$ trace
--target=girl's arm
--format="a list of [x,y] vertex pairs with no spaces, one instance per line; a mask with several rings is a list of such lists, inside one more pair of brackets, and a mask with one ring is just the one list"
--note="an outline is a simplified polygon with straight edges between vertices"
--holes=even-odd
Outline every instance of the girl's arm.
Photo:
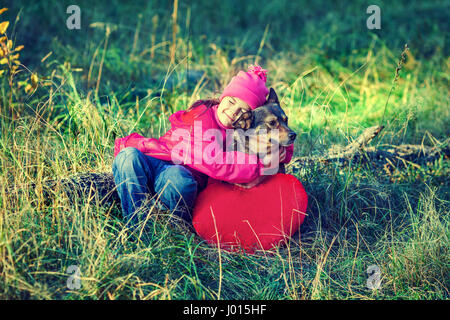
[[[171,161],[177,163],[182,163],[215,179],[225,181],[232,183],[247,183],[252,181],[261,175],[264,167],[263,163],[260,161],[256,155],[252,155],[237,151],[226,151],[211,161],[205,161],[203,155],[206,148],[211,146],[210,142],[204,142],[199,146],[199,150],[191,155],[190,161],[187,161],[184,155],[178,155],[176,152],[172,154],[166,150],[158,150],[160,145],[157,139],[146,138],[136,133],[134,133],[123,138],[119,138],[115,140],[115,144],[114,157],[123,149],[127,147],[134,147],[144,153],[167,161]],[[193,146],[190,142],[180,142],[184,148],[180,148],[186,150]]]
[[123,149],[127,147],[133,147],[140,150],[140,151],[144,153],[145,151],[143,147],[143,143],[142,143],[146,138],[136,133],[133,133],[125,137],[115,139],[114,150],[114,157],[116,157],[119,152]]
[[163,146],[158,139],[152,138],[148,138],[144,137],[137,133],[133,133],[125,137],[115,139],[114,152],[114,158],[123,149],[128,147],[132,147],[138,149],[143,153],[157,158],[163,160],[170,161],[170,154],[167,150],[167,148],[163,148]]

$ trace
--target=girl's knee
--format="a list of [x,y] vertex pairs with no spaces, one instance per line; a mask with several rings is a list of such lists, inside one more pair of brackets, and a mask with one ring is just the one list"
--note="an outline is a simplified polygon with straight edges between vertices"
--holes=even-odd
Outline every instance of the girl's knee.
[[166,169],[166,171],[164,174],[164,179],[160,182],[165,185],[160,185],[158,189],[159,189],[173,200],[182,197],[189,205],[193,205],[193,203],[197,194],[197,183],[195,179],[192,175],[190,171],[184,167],[180,165],[173,165]]
[[117,154],[116,159],[119,158],[135,158],[139,157],[142,153],[141,151],[136,148],[132,147],[127,147],[123,149]]
[[168,179],[169,179],[171,183],[179,189],[181,193],[186,193],[184,192],[191,193],[197,190],[197,183],[191,172],[183,166],[179,165],[175,165],[168,169],[170,171],[168,175]]
[[113,162],[113,171],[118,170],[125,171],[132,170],[136,168],[136,164],[140,163],[141,160],[143,156],[142,152],[137,149],[133,147],[126,147],[119,152],[115,158]]

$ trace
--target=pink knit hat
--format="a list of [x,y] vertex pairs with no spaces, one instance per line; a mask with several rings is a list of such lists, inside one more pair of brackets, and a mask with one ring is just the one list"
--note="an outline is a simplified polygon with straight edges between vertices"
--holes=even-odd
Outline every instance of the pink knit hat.
[[267,95],[269,91],[265,84],[267,76],[267,70],[263,69],[258,65],[250,65],[248,68],[248,72],[240,71],[230,82],[225,88],[220,98],[220,102],[226,96],[236,97],[244,101],[253,109],[260,106],[265,103]]

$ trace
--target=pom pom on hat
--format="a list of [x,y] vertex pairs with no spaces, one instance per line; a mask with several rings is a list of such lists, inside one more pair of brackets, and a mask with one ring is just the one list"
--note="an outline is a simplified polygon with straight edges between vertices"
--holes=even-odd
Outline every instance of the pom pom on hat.
[[262,67],[258,65],[250,65],[248,68],[248,72],[256,74],[261,79],[265,82],[266,82],[267,76],[267,71],[266,69],[262,69]]
[[234,77],[226,87],[220,97],[220,102],[226,96],[236,97],[244,101],[253,109],[260,106],[265,103],[267,94],[269,93],[269,89],[265,85],[267,77],[267,70],[263,69],[258,65],[250,65],[247,72],[241,71]]

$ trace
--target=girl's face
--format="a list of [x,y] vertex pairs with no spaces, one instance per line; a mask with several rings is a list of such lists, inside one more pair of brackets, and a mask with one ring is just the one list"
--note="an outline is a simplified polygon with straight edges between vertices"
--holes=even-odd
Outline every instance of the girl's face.
[[247,103],[240,99],[235,97],[230,97],[228,96],[223,98],[219,105],[217,110],[217,114],[218,118],[222,125],[229,128],[234,128],[233,124],[236,120],[242,116],[244,121],[239,121],[239,126],[243,129],[248,129],[250,126],[250,115],[251,107]]

